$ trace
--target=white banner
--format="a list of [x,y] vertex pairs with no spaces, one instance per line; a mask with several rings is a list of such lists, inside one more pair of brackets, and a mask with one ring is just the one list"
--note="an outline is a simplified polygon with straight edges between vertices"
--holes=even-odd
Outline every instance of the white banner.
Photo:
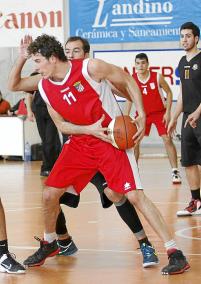
[[94,57],[119,66],[123,68],[128,70],[131,75],[133,74],[134,70],[135,56],[139,53],[143,52],[146,53],[149,59],[149,66],[151,70],[156,71],[162,74],[171,88],[173,95],[173,100],[177,100],[179,92],[179,87],[180,81],[177,67],[180,59],[185,53],[181,50],[173,49],[166,50],[142,50],[108,51],[94,51]]
[[34,38],[44,33],[48,34],[53,35],[62,42],[64,41],[63,18],[63,0],[36,0],[32,1],[22,0],[7,0],[5,1],[1,1],[0,8],[0,47],[14,47],[19,46],[20,41],[22,37],[27,34],[32,35]]

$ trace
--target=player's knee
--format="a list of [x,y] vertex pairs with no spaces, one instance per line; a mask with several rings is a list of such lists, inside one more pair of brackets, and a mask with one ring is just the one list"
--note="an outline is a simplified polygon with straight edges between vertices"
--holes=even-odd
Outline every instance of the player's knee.
[[127,193],[127,197],[131,204],[132,204],[137,207],[142,206],[140,205],[144,202],[144,198],[145,196],[143,190],[133,190],[135,191],[131,191]]
[[168,146],[172,145],[173,144],[172,139],[171,137],[167,135],[164,135],[162,136],[164,144]]
[[43,201],[44,205],[48,206],[49,204],[49,206],[53,203],[55,203],[58,199],[58,197],[54,190],[45,189],[43,193]]
[[112,201],[113,203],[117,203],[121,201],[122,198],[122,194],[117,193],[108,188],[106,188],[105,187],[104,192],[108,199]]

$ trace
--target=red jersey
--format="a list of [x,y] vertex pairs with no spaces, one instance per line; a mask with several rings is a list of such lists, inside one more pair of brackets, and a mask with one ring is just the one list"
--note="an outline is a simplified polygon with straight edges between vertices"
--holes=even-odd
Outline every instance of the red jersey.
[[5,100],[2,99],[1,103],[0,101],[0,114],[7,114],[7,111],[11,108],[9,102]]
[[108,126],[109,123],[115,116],[120,115],[120,111],[113,95],[109,94],[111,91],[109,84],[105,81],[99,83],[93,80],[88,74],[87,67],[89,59],[83,60],[74,60],[70,62],[71,66],[63,81],[59,82],[55,82],[48,79],[42,79],[39,83],[39,90],[41,95],[45,101],[49,105],[66,120],[74,124],[81,125],[89,125],[94,123],[101,118],[102,115],[105,114],[105,119],[103,123],[103,127]]
[[146,115],[153,114],[151,113],[163,111],[165,110],[165,103],[163,93],[161,88],[159,85],[159,74],[156,72],[149,71],[149,75],[146,81],[141,81],[137,73],[132,74],[133,77],[136,81],[141,91],[142,95],[143,102]]
[[[78,194],[85,187],[97,171],[100,171],[104,176],[110,189],[124,194],[131,190],[142,188],[137,167],[132,150],[122,151],[117,149],[108,143],[91,135],[73,135],[65,144],[49,176],[46,181],[47,186],[59,188],[65,188],[72,186]],[[49,105],[66,120],[74,124],[87,125],[94,123],[101,118],[102,115],[105,114],[105,119],[102,126],[108,126],[109,123],[115,116],[120,115],[120,110],[114,97],[111,93],[111,88],[107,81],[97,82],[90,77],[87,71],[87,67],[89,59],[83,60],[74,60],[70,62],[71,66],[62,82],[54,82],[49,79],[42,79],[39,83],[39,90],[41,95],[45,101]]]

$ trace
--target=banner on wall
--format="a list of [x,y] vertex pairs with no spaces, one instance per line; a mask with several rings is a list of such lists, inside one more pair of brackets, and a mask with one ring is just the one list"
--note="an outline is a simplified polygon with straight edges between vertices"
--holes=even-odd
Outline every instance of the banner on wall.
[[35,38],[43,33],[54,35],[59,41],[63,42],[64,38],[63,25],[63,0],[42,0],[44,1],[37,0],[33,1],[17,0],[7,0],[5,1],[1,1],[0,10],[0,47],[12,47],[19,46],[20,41],[27,33]]
[[[132,75],[135,71],[134,65],[135,61],[135,56],[139,53],[143,52],[146,53],[149,59],[149,68],[154,71],[158,72],[163,75],[165,79],[171,88],[173,95],[173,100],[176,101],[180,91],[180,81],[178,71],[178,64],[181,57],[186,53],[182,50],[176,49],[170,49],[166,50],[139,50],[111,51],[113,50],[107,51],[94,51],[93,56],[97,58],[101,59],[109,63],[117,65],[127,71]],[[163,58],[163,60],[160,59]]]
[[82,1],[78,0],[69,0],[70,16],[70,32],[71,36],[80,36],[88,39],[93,44],[131,42],[148,42],[152,41],[156,42],[161,41],[179,41],[179,28],[181,24],[187,21],[192,21],[199,26],[201,26],[201,19],[200,15],[201,7],[201,0],[169,0],[86,0]]

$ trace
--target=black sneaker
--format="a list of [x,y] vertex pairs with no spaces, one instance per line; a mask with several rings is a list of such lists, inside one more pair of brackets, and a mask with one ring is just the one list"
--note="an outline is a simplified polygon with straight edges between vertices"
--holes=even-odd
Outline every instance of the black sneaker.
[[35,266],[39,266],[43,264],[45,262],[46,258],[55,256],[56,255],[59,253],[59,248],[56,240],[55,239],[52,243],[48,243],[47,241],[42,240],[37,237],[33,237],[37,240],[40,241],[40,248],[32,255],[27,258],[23,263],[25,265],[31,267]]
[[172,183],[175,184],[181,184],[181,178],[180,174],[178,170],[174,170],[172,173]]
[[62,243],[58,240],[57,242],[59,246],[60,251],[59,251],[58,255],[62,256],[60,255],[69,256],[75,254],[78,250],[78,249],[75,244],[73,240],[71,239],[70,243],[67,245],[65,246],[60,244]]
[[185,256],[183,255],[182,251],[178,250],[177,250],[173,252],[168,256],[169,260],[169,264],[162,269],[162,274],[167,275],[169,275],[180,274],[184,272],[190,268],[190,266],[187,261]]
[[2,255],[0,259],[0,272],[6,272],[12,274],[22,274],[26,272],[26,271],[25,267],[15,260],[15,255],[8,252],[8,253]]
[[50,173],[50,171],[45,170],[40,172],[40,176],[44,177],[48,177]]

